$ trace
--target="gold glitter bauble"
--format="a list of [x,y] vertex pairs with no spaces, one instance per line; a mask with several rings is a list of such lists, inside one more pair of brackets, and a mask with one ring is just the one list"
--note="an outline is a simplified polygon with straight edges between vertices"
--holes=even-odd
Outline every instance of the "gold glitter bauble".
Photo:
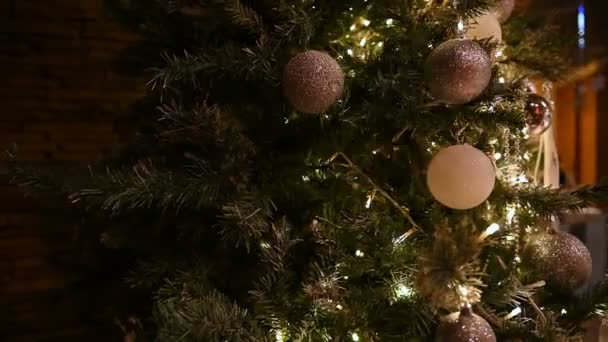
[[485,319],[473,313],[470,308],[464,308],[460,312],[456,312],[442,318],[437,330],[435,341],[438,342],[496,342],[496,337],[491,327]]
[[574,236],[568,233],[551,231],[550,233],[544,233],[532,236],[529,241],[525,251],[525,260],[534,271],[538,274],[541,279],[546,281],[548,285],[562,291],[571,292],[585,285],[590,281],[592,273],[592,260],[590,252],[584,244]]
[[471,101],[477,97],[486,89],[490,82],[492,73],[492,61],[487,52],[476,42],[466,39],[452,39],[441,44],[431,52],[425,63],[425,79],[431,94],[436,99],[449,104],[463,104]]
[[514,9],[515,5],[515,0],[498,0],[492,12],[493,12],[496,17],[500,23],[503,23],[507,21],[511,15]]
[[481,151],[467,144],[451,146],[440,151],[435,155],[429,164],[427,172],[427,184],[431,193],[437,201],[450,208],[464,210],[476,207],[483,203],[493,191],[495,185],[496,175],[495,167],[489,157]]
[[345,76],[338,62],[332,57],[326,53],[314,50],[310,50],[299,54],[292,58],[285,67],[283,77],[283,89],[285,95],[293,107],[299,111],[309,114],[318,114],[324,112],[343,96]]
[[465,36],[470,39],[474,39],[478,40],[489,39],[499,44],[502,40],[502,29],[500,24],[496,16],[492,13],[485,13],[481,15],[470,20],[468,27],[465,33]]

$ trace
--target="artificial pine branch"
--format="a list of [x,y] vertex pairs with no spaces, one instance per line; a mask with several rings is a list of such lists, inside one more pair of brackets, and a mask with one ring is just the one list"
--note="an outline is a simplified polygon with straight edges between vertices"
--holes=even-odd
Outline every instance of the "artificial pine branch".
[[264,25],[262,18],[255,10],[248,6],[244,4],[239,0],[225,0],[225,9],[230,16],[233,22],[239,26],[259,35],[263,35],[265,30]]
[[232,242],[237,246],[243,246],[248,250],[252,249],[252,244],[258,245],[263,242],[262,238],[268,235],[272,230],[272,205],[270,201],[266,199],[261,199],[254,194],[242,195],[237,201],[224,204],[221,209],[220,219],[217,225],[221,235],[226,239]]
[[[193,296],[188,292],[181,290],[178,296],[166,298],[159,298],[157,302],[156,314],[159,325],[159,339],[165,341],[232,341],[255,342],[264,341],[259,339],[261,335],[255,323],[255,319],[249,315],[247,311],[228,299],[225,295],[213,290],[202,296]],[[178,283],[172,286],[180,286]]]
[[608,201],[608,183],[603,182],[598,184],[584,186],[571,190],[565,190],[553,189],[540,186],[521,186],[504,192],[504,199],[510,202],[518,202],[529,206],[537,216],[544,218],[551,216],[560,216],[566,213],[573,212],[577,212],[587,207],[601,204]]
[[201,85],[201,75],[205,74],[207,83],[212,79],[220,79],[225,78],[255,80],[265,80],[275,85],[277,79],[272,52],[272,48],[264,38],[259,38],[254,46],[246,47],[227,44],[221,48],[209,49],[195,53],[184,52],[183,56],[166,53],[162,55],[167,65],[160,68],[153,68],[154,75],[149,84],[153,89],[161,91],[171,90],[180,95],[179,87],[185,84],[195,88]]
[[565,56],[564,51],[575,42],[575,37],[559,32],[556,26],[548,23],[546,19],[537,17],[529,18],[518,17],[511,20],[505,27],[503,33],[504,39],[507,44],[505,51],[506,59],[501,63],[514,63],[529,69],[533,72],[539,73],[548,80],[556,81],[567,79],[572,70],[573,65],[570,59]]
[[[485,13],[489,11],[495,4],[497,0],[459,0],[455,2],[455,10],[462,16],[466,18],[473,18]],[[446,3],[450,3],[447,0]]]
[[[91,187],[75,191],[70,194],[69,198],[72,203],[84,203],[90,207],[95,207],[115,215],[125,211],[141,208],[149,208],[153,207],[163,210],[173,209],[178,211],[184,208],[199,208],[213,204],[220,194],[217,180],[200,165],[193,165],[191,171],[181,175],[168,171],[158,170],[151,162],[141,161],[130,169],[117,170],[107,169],[104,175],[92,173],[91,178],[94,185]],[[195,169],[199,174],[192,173]]]

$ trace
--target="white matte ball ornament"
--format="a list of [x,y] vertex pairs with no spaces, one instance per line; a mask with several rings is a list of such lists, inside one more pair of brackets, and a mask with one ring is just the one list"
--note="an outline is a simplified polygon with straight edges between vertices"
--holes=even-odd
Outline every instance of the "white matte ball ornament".
[[492,13],[485,13],[481,15],[470,20],[468,27],[465,33],[466,38],[478,40],[489,39],[497,43],[502,42],[502,29],[500,24],[496,16]]
[[427,184],[431,193],[436,200],[447,207],[460,210],[465,210],[474,208],[486,201],[494,189],[496,178],[495,168],[489,157],[481,151],[468,144],[451,146],[440,151],[435,155],[428,166],[427,175]]
[[487,52],[476,42],[466,39],[453,39],[442,43],[434,49],[427,58],[424,71],[426,83],[432,96],[439,101],[449,104],[462,104],[467,103],[478,97],[489,85],[492,73],[492,61]]
[[293,107],[301,112],[309,114],[318,114],[324,112],[328,109],[342,97],[344,90],[345,76],[339,64],[333,57],[326,53],[320,51],[310,50],[299,54],[292,58],[285,67],[283,75],[283,90],[285,95]]

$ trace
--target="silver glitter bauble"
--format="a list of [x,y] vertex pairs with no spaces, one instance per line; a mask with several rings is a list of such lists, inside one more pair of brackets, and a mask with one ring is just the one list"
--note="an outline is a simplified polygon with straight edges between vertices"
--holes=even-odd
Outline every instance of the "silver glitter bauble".
[[470,308],[464,308],[460,312],[456,312],[442,318],[437,330],[435,341],[440,342],[496,342],[496,337],[491,327],[487,321],[481,317],[473,313]]
[[543,96],[532,93],[527,96],[525,109],[526,113],[526,120],[530,133],[535,136],[541,135],[543,133],[552,125],[553,109],[550,103]]
[[466,38],[478,40],[489,39],[497,43],[502,42],[502,28],[498,20],[494,14],[488,12],[471,19],[465,32]]
[[498,0],[492,12],[493,12],[500,23],[503,23],[507,21],[510,17],[514,9],[515,5],[515,0]]
[[592,273],[592,260],[590,252],[584,244],[574,236],[568,233],[551,231],[552,232],[535,235],[531,237],[525,250],[524,260],[542,280],[546,281],[548,285],[559,290],[567,292],[571,292],[585,285],[590,281]]
[[425,76],[426,82],[432,96],[439,100],[449,104],[463,104],[471,101],[480,95],[490,83],[492,72],[492,61],[487,52],[476,42],[466,39],[452,39],[441,44],[431,52],[425,63]]
[[438,152],[433,158],[429,164],[427,172],[427,184],[431,193],[436,200],[449,208],[463,210],[474,208],[483,203],[491,194],[495,185],[496,175],[495,166],[486,154],[470,145],[453,145]]
[[292,58],[285,67],[283,77],[283,90],[285,95],[293,107],[299,111],[309,114],[318,114],[324,112],[343,96],[345,76],[338,62],[332,57],[326,53],[314,50],[310,50],[299,54]]

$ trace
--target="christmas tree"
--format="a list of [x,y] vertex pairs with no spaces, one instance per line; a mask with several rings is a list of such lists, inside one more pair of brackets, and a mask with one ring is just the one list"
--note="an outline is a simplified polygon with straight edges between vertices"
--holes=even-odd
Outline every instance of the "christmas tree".
[[565,40],[540,21],[511,15],[514,0],[373,0],[175,0],[122,2],[124,19],[164,49],[163,60],[151,66],[150,94],[140,108],[141,131],[124,152],[83,170],[37,171],[16,161],[13,166],[14,181],[36,191],[60,191],[85,215],[106,220],[103,242],[109,247],[130,250],[138,259],[127,279],[132,287],[149,294],[151,320],[141,317],[146,333],[136,337],[168,341],[562,341],[579,339],[584,321],[604,316],[608,299],[608,286],[601,283],[575,293],[590,282],[592,261],[588,250],[576,237],[556,229],[560,216],[608,199],[608,186],[599,185],[561,191],[546,172],[541,177],[540,164],[550,165],[550,158],[535,146],[551,132],[552,102],[534,80],[547,85],[566,76],[570,67],[560,44]]

